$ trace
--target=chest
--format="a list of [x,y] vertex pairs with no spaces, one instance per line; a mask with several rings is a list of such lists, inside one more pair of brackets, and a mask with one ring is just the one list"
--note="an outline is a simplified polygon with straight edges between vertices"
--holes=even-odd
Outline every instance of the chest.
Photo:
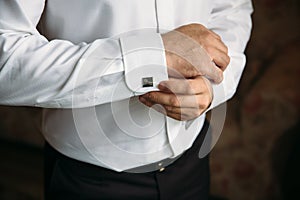
[[[44,29],[44,34],[52,38],[60,38],[69,39],[78,42],[82,40],[90,41],[97,38],[109,37],[129,31],[137,29],[148,28],[158,28],[162,31],[171,30],[181,25],[191,23],[200,23],[205,25],[207,23],[211,9],[211,4],[212,0],[130,0],[48,0],[46,4],[42,21]],[[73,33],[77,33],[76,37]]]

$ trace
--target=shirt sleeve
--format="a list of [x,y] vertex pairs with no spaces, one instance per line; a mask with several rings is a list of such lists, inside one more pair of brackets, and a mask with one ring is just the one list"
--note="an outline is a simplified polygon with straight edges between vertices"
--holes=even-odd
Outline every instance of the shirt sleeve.
[[[45,1],[27,0],[0,0],[0,104],[4,105],[25,106],[34,106],[50,108],[72,108],[87,107],[124,99],[150,91],[156,90],[157,83],[167,79],[166,61],[161,36],[153,31],[143,32],[135,32],[115,38],[109,38],[99,39],[89,43],[74,44],[66,40],[54,39],[50,41],[40,33],[36,28],[44,9]],[[138,62],[133,62],[134,58],[138,58]],[[150,74],[144,73],[151,70]]]
[[214,97],[209,110],[223,103],[231,98],[234,94],[236,90],[244,68],[246,61],[244,53],[245,48],[250,36],[251,29],[252,25],[251,18],[251,14],[253,11],[251,0],[232,0],[228,1],[220,0],[214,0],[213,7],[210,19],[208,24],[208,28],[221,36],[222,40],[227,46],[229,50],[229,55],[231,60],[229,65],[224,72],[224,78],[221,84],[212,84],[213,93]]

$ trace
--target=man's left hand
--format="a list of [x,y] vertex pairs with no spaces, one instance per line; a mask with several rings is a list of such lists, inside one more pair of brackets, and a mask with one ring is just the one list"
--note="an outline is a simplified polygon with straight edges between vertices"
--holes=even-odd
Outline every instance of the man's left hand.
[[199,116],[208,108],[211,103],[213,97],[211,85],[210,81],[203,76],[199,76],[192,79],[177,79],[171,78],[170,80],[161,82],[158,87],[161,91],[154,91],[140,96],[139,98],[142,103],[149,107],[151,107],[160,112],[174,119],[183,121],[195,119]]

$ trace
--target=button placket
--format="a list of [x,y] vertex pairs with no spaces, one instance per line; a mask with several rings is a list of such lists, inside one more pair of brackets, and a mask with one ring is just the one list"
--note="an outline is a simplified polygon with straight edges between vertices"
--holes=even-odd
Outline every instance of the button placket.
[[165,170],[165,167],[163,167],[163,162],[159,162],[161,163],[158,163],[158,168],[159,170],[157,171],[161,172]]
[[174,19],[174,4],[173,0],[156,0],[156,4],[157,14],[159,26],[159,32],[163,33],[174,29],[175,28]]

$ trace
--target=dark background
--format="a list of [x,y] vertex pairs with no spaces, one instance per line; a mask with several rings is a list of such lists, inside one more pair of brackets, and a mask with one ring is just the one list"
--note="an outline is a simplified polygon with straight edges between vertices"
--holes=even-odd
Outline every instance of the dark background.
[[[299,130],[300,99],[299,86],[300,76],[299,58],[300,43],[299,20],[300,0],[254,0],[253,31],[251,40],[246,51],[248,62],[236,95],[227,105],[227,118],[223,132],[211,155],[211,170],[212,174],[211,189],[212,195],[224,197],[230,200],[266,200],[289,199],[300,199],[296,197],[290,198],[300,189],[299,164],[300,153]],[[42,153],[43,140],[39,132],[38,127],[40,116],[40,110],[35,108],[15,107],[0,107],[0,199],[42,199],[43,184],[43,177],[42,172],[43,168]]]

